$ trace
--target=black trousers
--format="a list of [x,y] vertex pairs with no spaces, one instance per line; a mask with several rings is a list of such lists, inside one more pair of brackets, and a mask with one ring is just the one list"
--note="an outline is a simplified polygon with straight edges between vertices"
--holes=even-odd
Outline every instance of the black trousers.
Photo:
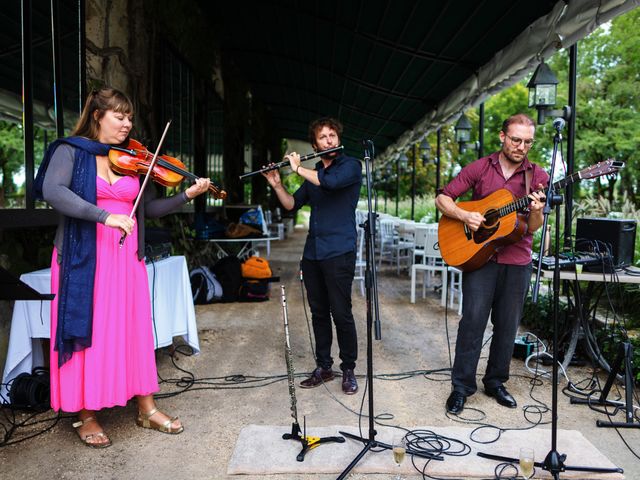
[[458,328],[452,377],[453,389],[469,396],[477,391],[476,372],[482,346],[484,332],[490,315],[493,331],[488,362],[485,374],[482,380],[485,388],[496,388],[508,380],[510,363],[513,352],[515,339],[531,277],[532,266],[507,265],[490,262],[479,269],[463,274],[463,314]]
[[339,356],[342,362],[340,366],[342,370],[355,368],[358,353],[356,328],[352,313],[351,292],[355,268],[355,251],[346,254],[323,260],[310,260],[303,257],[302,264],[303,277],[312,316],[312,323],[315,337],[317,366],[327,369],[331,368],[333,364],[331,352],[333,333],[331,318],[335,324],[339,350]]

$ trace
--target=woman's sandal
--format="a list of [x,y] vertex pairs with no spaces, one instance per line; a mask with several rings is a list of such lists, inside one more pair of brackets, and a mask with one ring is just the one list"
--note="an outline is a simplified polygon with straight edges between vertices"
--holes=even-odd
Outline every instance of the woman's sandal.
[[172,427],[172,425],[179,417],[174,417],[167,420],[161,424],[150,420],[150,417],[159,412],[158,408],[154,408],[148,412],[139,412],[136,423],[139,427],[151,429],[159,431],[163,433],[172,434],[178,434],[183,432],[184,428],[182,425],[177,428]]
[[[78,430],[78,435],[82,442],[87,446],[93,448],[106,448],[112,445],[112,443],[108,436],[102,431],[95,433],[89,434],[82,436]],[[78,421],[73,423],[72,426],[77,429],[82,426],[89,422],[96,422],[95,417],[91,416],[83,420]],[[106,442],[92,442],[91,440],[97,438],[106,439]]]

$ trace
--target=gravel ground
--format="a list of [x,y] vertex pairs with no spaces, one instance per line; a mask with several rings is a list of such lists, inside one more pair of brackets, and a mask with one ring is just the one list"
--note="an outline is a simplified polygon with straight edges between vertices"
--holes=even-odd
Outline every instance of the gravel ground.
[[[202,353],[196,356],[174,355],[176,366],[169,355],[158,353],[159,372],[162,378],[175,381],[193,374],[197,382],[187,392],[158,400],[161,409],[181,418],[185,426],[184,434],[172,436],[135,427],[135,404],[101,411],[99,417],[114,446],[101,450],[88,449],[81,444],[71,426],[73,420],[64,417],[49,431],[32,439],[0,449],[0,478],[59,479],[257,479],[265,476],[230,476],[225,473],[239,432],[246,424],[291,425],[287,384],[281,378],[286,374],[279,284],[272,284],[271,301],[260,303],[213,304],[196,308]],[[410,282],[406,274],[396,275],[395,268],[383,266],[378,275],[382,331],[382,340],[373,342],[374,372],[378,375],[449,368],[447,325],[453,348],[458,316],[439,307],[439,295],[432,291],[413,305],[409,303]],[[406,427],[460,425],[445,415],[444,404],[450,390],[448,374],[419,374],[380,378],[373,383],[376,415],[386,414],[384,423]],[[286,287],[294,364],[300,376],[313,369],[313,363],[297,268],[305,236],[305,231],[297,230],[290,238],[272,246],[271,267]],[[607,418],[583,406],[570,405],[568,399],[559,393],[558,428],[578,430],[614,463],[625,469],[626,478],[640,478],[640,463],[624,444],[621,437],[640,452],[640,432],[636,429],[615,430],[597,428],[594,421]],[[362,395],[346,396],[341,393],[339,382],[335,381],[322,388],[310,390],[297,389],[299,419],[306,415],[307,427],[333,425],[357,425]],[[518,401],[520,408],[512,410],[501,407],[481,393],[468,398],[466,414],[475,418],[483,412],[485,422],[505,428],[528,426],[521,407],[537,403],[531,396],[531,378],[520,359],[512,362],[512,378],[507,385]],[[362,388],[366,366],[366,306],[358,287],[354,285],[353,304],[359,330],[360,361],[356,370]],[[546,380],[532,390],[534,399],[551,405],[551,386]],[[329,479],[336,475],[268,475],[270,479]],[[571,367],[568,372],[574,382],[589,376],[589,370]],[[161,385],[162,394],[181,390],[181,384],[168,382]],[[20,429],[14,439],[42,428],[46,423]],[[378,479],[386,476],[353,474],[351,479]],[[250,376],[279,378],[251,382]],[[543,421],[550,421],[550,413],[545,413]],[[242,376],[247,380],[240,383],[234,382]]]

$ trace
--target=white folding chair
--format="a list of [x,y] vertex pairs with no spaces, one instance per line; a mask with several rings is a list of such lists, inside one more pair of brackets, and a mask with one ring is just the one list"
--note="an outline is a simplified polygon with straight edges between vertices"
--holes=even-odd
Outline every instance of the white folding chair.
[[457,311],[458,315],[462,315],[462,280],[463,272],[456,267],[448,266],[449,280],[449,307],[453,308],[457,305]]
[[412,264],[424,263],[424,253],[425,249],[426,237],[429,229],[425,226],[417,226],[414,231],[414,246],[412,250],[412,258],[413,256]]
[[391,262],[393,258],[393,252],[392,248],[394,243],[395,228],[394,230],[395,221],[391,219],[381,219],[379,222],[379,227],[377,231],[378,237],[379,259],[379,266],[381,266],[383,259],[385,259]]
[[[432,274],[437,272],[441,273],[442,280],[441,287],[441,305],[445,307],[446,303],[447,266],[444,262],[441,255],[438,244],[438,234],[437,225],[433,226],[427,226],[425,229],[424,242],[422,245],[422,253],[423,261],[420,263],[414,263],[411,268],[411,303],[415,303],[415,292],[417,271],[423,271],[423,299],[425,296],[427,283],[427,273]],[[416,237],[419,230],[416,228]]]
[[400,270],[400,264],[404,259],[409,267],[410,261],[413,255],[413,251],[415,246],[415,227],[404,222],[399,224],[398,229],[398,235],[397,240],[392,247],[392,256],[396,262],[397,273],[399,276]]

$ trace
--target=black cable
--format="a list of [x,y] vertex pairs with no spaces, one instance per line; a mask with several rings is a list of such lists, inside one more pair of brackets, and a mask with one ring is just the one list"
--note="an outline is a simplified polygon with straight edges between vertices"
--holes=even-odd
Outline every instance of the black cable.
[[302,257],[299,266],[299,271],[300,289],[303,310],[307,325],[307,329],[309,341],[311,347],[312,355],[317,365],[317,358],[315,354],[315,348],[314,343],[311,332],[311,327],[309,321],[309,316],[307,311],[305,291],[304,282],[304,275],[302,267]]
[[[469,445],[457,439],[437,434],[430,430],[409,430],[405,436],[407,439],[407,448],[414,451],[435,456],[443,456],[460,457],[469,455],[472,451]],[[426,473],[426,470],[432,460],[430,459],[424,460],[424,465],[418,467],[417,462],[424,459],[422,457],[411,455],[412,466],[421,474],[423,478],[428,478],[438,480],[445,480]],[[446,479],[451,480],[451,476]]]
[[[499,463],[494,470],[494,478],[498,480],[515,480],[523,477],[518,476],[519,471],[517,467],[512,463]],[[515,473],[512,475],[508,474],[507,476],[504,471],[511,470]],[[535,474],[535,467],[534,469],[534,476]]]
[[[156,291],[156,276],[157,278],[156,269],[156,265],[155,261],[151,256],[150,261],[152,266],[153,274],[153,278],[151,294],[152,320],[154,330],[155,346],[154,350],[158,350],[158,338],[156,321],[155,310],[155,300],[154,302]],[[145,267],[145,274],[146,272],[146,265]]]
[[[34,438],[47,432],[57,425],[60,419],[67,418],[72,418],[72,415],[63,415],[59,412],[53,417],[48,417],[41,419],[36,418],[44,415],[49,412],[41,412],[30,414],[23,420],[17,422],[15,410],[22,410],[8,405],[0,405],[0,409],[7,423],[0,421],[0,429],[3,431],[0,434],[0,448],[3,447],[16,444]],[[11,439],[17,434],[20,429],[25,429],[43,423],[48,423],[52,422],[43,429],[31,434],[25,435],[16,439]],[[9,411],[11,414],[9,418]]]
[[[25,373],[20,374],[9,382],[3,385],[9,393],[9,402],[0,404],[0,410],[3,416],[0,420],[0,447],[16,444],[43,434],[53,428],[58,422],[60,418],[67,418],[58,413],[55,417],[37,418],[47,414],[50,408],[49,397],[49,373],[47,369],[40,367],[36,367],[31,374]],[[35,425],[53,422],[42,430],[16,438],[21,429],[27,429]],[[17,420],[17,412],[26,412],[30,411],[35,413],[28,413],[22,421]],[[3,397],[3,401],[8,400]]]
[[449,367],[452,368],[453,364],[452,358],[451,345],[449,333],[448,322],[448,312],[449,296],[450,292],[449,287],[450,283],[448,280],[447,283],[445,297],[445,333],[447,341],[448,356],[449,362]]

